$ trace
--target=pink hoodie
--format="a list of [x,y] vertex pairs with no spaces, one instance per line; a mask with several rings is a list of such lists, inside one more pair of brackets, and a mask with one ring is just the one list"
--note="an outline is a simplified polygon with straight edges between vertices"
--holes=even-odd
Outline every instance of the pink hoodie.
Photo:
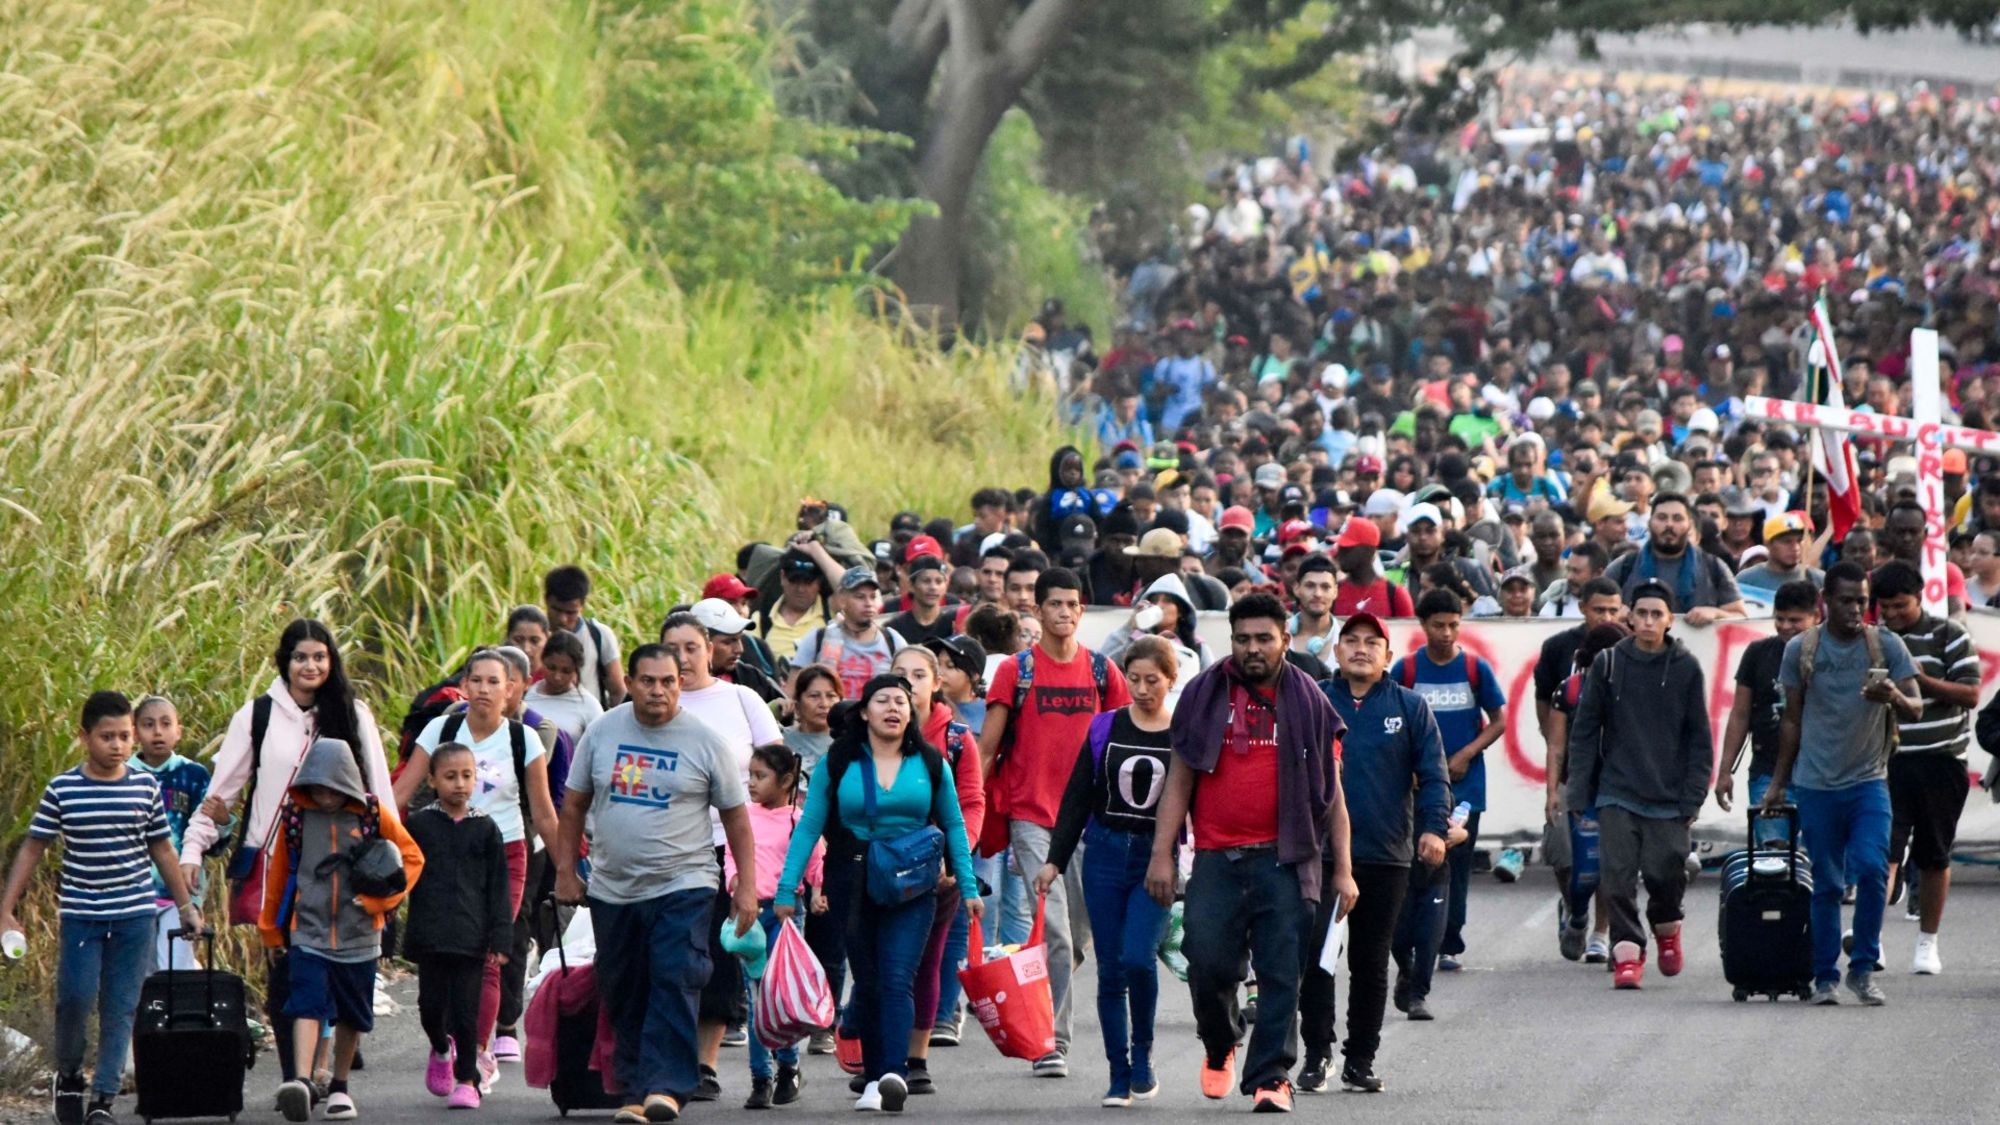
[[[747,804],[754,843],[754,857],[757,899],[761,902],[775,899],[778,881],[783,868],[793,832],[801,812],[794,806],[768,807],[752,802]],[[825,844],[823,839],[816,842],[807,866],[805,882],[815,888],[822,884]],[[737,864],[733,853],[725,853],[725,885],[733,888],[736,878]]]

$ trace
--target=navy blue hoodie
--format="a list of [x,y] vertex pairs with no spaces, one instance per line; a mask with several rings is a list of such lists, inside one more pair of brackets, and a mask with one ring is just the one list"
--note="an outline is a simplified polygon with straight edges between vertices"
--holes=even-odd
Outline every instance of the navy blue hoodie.
[[1352,863],[1409,866],[1414,856],[1414,839],[1423,832],[1445,837],[1450,811],[1449,776],[1441,737],[1429,706],[1419,694],[1385,678],[1375,683],[1357,706],[1345,679],[1337,676],[1319,683],[1347,728],[1341,754],[1341,782],[1350,824]]

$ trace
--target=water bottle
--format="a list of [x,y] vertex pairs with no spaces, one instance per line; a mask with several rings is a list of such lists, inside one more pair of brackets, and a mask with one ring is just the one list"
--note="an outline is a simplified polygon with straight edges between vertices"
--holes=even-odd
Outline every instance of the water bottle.
[[0,935],[0,953],[4,953],[5,957],[10,960],[20,960],[25,956],[27,945],[25,936],[20,930],[9,930]]
[[1467,822],[1472,811],[1469,802],[1461,801],[1453,810],[1449,819],[1449,826],[1455,828],[1463,827]]

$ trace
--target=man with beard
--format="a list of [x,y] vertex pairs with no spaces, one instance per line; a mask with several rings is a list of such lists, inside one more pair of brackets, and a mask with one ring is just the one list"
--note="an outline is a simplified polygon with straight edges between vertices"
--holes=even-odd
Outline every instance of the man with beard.
[[1364,518],[1349,517],[1334,544],[1335,558],[1341,572],[1332,612],[1337,615],[1367,612],[1380,616],[1396,618],[1413,616],[1414,610],[1413,599],[1408,591],[1380,574],[1378,569],[1380,533],[1376,524]]
[[1533,582],[1535,595],[1539,600],[1554,584],[1566,578],[1563,556],[1566,535],[1562,517],[1553,511],[1545,511],[1535,516],[1530,524],[1529,539],[1534,558],[1516,568],[1517,572],[1526,574]]
[[1633,591],[1648,581],[1660,581],[1674,596],[1674,603],[1689,625],[1702,626],[1724,618],[1743,618],[1746,612],[1737,584],[1726,563],[1692,545],[1693,518],[1691,505],[1685,495],[1668,492],[1654,498],[1648,522],[1648,540],[1639,550],[1613,560],[1604,576],[1617,583],[1628,602]]
[[[1175,852],[1184,821],[1192,820],[1195,860],[1185,897],[1185,944],[1195,1019],[1205,1055],[1199,1081],[1204,1097],[1225,1099],[1233,1086],[1253,1097],[1260,1113],[1291,1110],[1301,967],[1317,937],[1312,925],[1317,904],[1330,896],[1343,914],[1357,901],[1335,752],[1344,728],[1327,698],[1308,677],[1286,661],[1286,612],[1275,597],[1256,593],[1230,609],[1232,655],[1190,681],[1177,707],[1172,731],[1173,757],[1163,794],[1146,882],[1149,894],[1162,905],[1172,903],[1176,880]],[[1243,1032],[1238,997],[1247,962],[1259,983],[1258,1010],[1237,1081],[1237,1042]]]
[[1265,573],[1262,567],[1249,556],[1256,517],[1249,509],[1234,505],[1223,512],[1218,523],[1218,532],[1214,551],[1206,563],[1207,574],[1218,577],[1222,570],[1233,568],[1243,571],[1254,582],[1265,581]]

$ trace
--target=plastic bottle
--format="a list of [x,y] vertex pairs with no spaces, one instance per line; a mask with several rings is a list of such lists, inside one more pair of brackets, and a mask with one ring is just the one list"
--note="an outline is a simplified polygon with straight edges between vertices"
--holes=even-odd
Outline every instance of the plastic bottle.
[[1448,822],[1451,827],[1463,827],[1469,819],[1471,808],[1469,802],[1461,801],[1453,810]]

